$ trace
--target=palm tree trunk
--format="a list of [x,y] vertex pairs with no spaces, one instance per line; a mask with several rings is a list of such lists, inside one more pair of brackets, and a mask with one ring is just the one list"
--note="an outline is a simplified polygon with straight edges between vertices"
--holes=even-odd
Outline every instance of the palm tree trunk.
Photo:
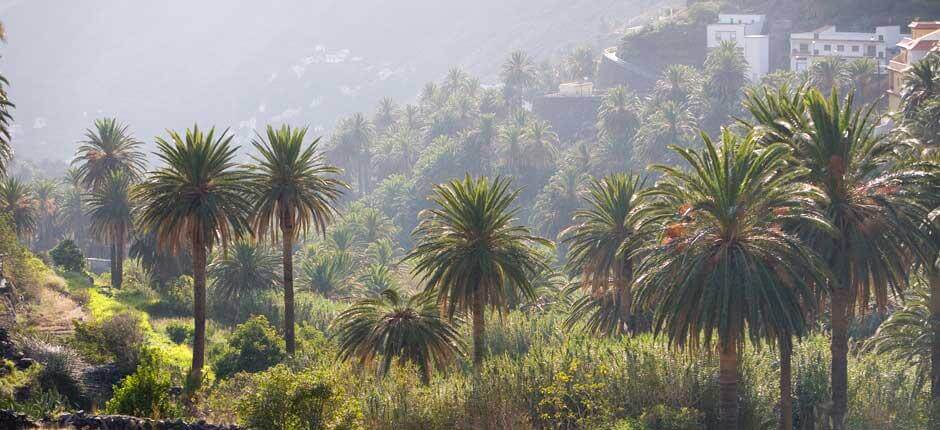
[[940,269],[934,264],[928,265],[928,285],[930,289],[930,304],[932,340],[931,345],[931,397],[935,405],[940,403]]
[[190,375],[190,384],[193,389],[198,388],[202,381],[202,371],[205,361],[206,333],[206,270],[207,250],[205,245],[199,238],[194,238],[192,252],[193,256],[194,302],[194,335],[192,365]]
[[737,391],[738,371],[738,358],[736,342],[731,341],[726,345],[719,346],[719,426],[720,430],[738,430],[738,395]]
[[281,219],[282,239],[282,245],[284,296],[284,332],[286,348],[287,353],[293,355],[295,351],[295,327],[293,273],[292,250],[293,252],[293,230],[289,219]]
[[791,366],[792,352],[792,339],[788,336],[782,336],[779,338],[780,360],[780,412],[779,430],[793,430],[792,392],[792,370]]
[[111,284],[112,288],[121,288],[119,283],[120,279],[118,265],[117,239],[112,243],[110,247],[110,258],[111,280]]
[[485,306],[483,294],[478,291],[474,296],[471,310],[472,316],[473,357],[473,366],[475,373],[479,374],[485,354]]
[[833,430],[844,430],[844,419],[847,409],[847,362],[848,346],[849,304],[850,291],[846,286],[850,283],[843,281],[832,290],[831,305],[831,342],[830,349],[832,358],[831,365],[831,392],[832,402],[831,417]]
[[122,288],[123,282],[123,268],[125,239],[125,231],[119,230],[116,235],[114,246],[112,250],[112,285],[118,289]]

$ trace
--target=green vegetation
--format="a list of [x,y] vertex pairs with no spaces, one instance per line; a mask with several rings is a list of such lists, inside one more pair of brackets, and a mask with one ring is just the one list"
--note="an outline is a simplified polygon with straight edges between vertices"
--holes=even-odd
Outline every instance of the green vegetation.
[[[0,246],[6,279],[18,294],[3,303],[15,347],[37,362],[31,366],[0,365],[0,405],[39,414],[103,404],[105,411],[150,417],[203,419],[261,429],[809,429],[824,424],[836,429],[919,429],[936,427],[940,388],[940,276],[936,225],[940,177],[936,120],[940,107],[940,56],[933,54],[909,72],[894,131],[878,135],[872,63],[819,62],[807,75],[775,74],[772,85],[746,85],[743,57],[727,43],[693,64],[666,66],[648,95],[617,86],[603,94],[596,118],[571,142],[526,108],[560,76],[594,73],[590,50],[578,49],[558,68],[513,51],[500,71],[501,87],[490,88],[458,68],[426,86],[416,104],[402,106],[383,98],[373,115],[353,114],[324,139],[307,139],[307,128],[270,126],[253,141],[244,165],[232,133],[195,128],[157,139],[156,165],[146,174],[138,143],[117,120],[98,120],[77,152],[75,168],[60,184],[4,178],[0,186]],[[662,24],[695,30],[713,17],[713,3],[698,3]],[[112,256],[109,274],[82,272],[81,253]],[[28,249],[50,249],[64,282]],[[75,225],[61,226],[53,206]],[[57,311],[76,320],[63,329]]]

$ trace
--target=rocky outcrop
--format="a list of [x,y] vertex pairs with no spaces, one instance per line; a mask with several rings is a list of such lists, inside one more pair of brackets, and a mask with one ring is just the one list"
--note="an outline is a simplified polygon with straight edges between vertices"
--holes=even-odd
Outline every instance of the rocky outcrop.
[[208,424],[203,421],[192,423],[187,423],[181,420],[156,420],[119,415],[87,415],[80,411],[73,414],[63,414],[54,419],[37,422],[29,419],[27,415],[9,410],[0,410],[0,430],[19,430],[53,426],[56,428],[82,430],[239,430],[239,427],[232,425],[218,425]]
[[47,423],[69,429],[84,430],[238,430],[239,426],[229,425],[215,425],[200,421],[193,423],[187,423],[181,420],[156,420],[120,415],[87,415],[80,411],[73,414],[63,414]]
[[20,413],[11,410],[3,409],[0,412],[0,430],[15,430],[35,428],[38,427],[38,424],[30,420],[26,414]]

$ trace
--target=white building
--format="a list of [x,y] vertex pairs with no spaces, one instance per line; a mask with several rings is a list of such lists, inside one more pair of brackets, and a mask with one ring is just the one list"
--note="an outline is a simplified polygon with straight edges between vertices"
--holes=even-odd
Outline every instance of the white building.
[[753,82],[757,82],[769,72],[769,36],[763,33],[766,25],[766,19],[764,15],[731,14],[719,14],[719,22],[707,25],[707,37],[706,48],[711,49],[717,47],[724,41],[734,42],[742,50],[749,67],[748,78]]
[[874,33],[854,32],[838,32],[836,27],[830,25],[808,32],[790,34],[790,66],[792,71],[806,71],[817,59],[825,57],[838,57],[850,60],[865,57],[874,59],[879,64],[879,73],[886,73],[886,67],[888,60],[896,51],[896,45],[902,38],[900,31],[900,26],[886,26],[876,27]]
[[910,36],[902,39],[898,44],[899,52],[888,62],[888,92],[889,110],[896,111],[900,108],[902,91],[906,81],[906,72],[916,63],[924,58],[929,52],[940,49],[940,21],[914,21],[909,26],[912,32]]

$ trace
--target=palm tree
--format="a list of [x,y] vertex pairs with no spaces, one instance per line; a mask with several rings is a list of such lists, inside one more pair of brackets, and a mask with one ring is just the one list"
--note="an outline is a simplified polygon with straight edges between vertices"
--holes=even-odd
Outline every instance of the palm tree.
[[309,256],[303,260],[299,279],[300,287],[305,290],[315,292],[326,297],[335,297],[347,292],[352,283],[351,278],[354,273],[356,262],[348,252],[321,252]]
[[54,181],[46,179],[42,179],[33,183],[32,187],[35,199],[37,215],[37,243],[36,245],[38,249],[48,249],[52,247],[54,243],[54,235],[57,221],[56,216],[58,212],[58,199],[59,195],[58,184]]
[[265,292],[275,290],[278,286],[280,274],[277,269],[280,262],[280,257],[272,248],[260,243],[248,240],[240,240],[235,242],[231,248],[223,252],[213,256],[207,270],[207,275],[213,282],[214,287],[213,291],[233,312],[233,321],[242,321],[240,312],[246,302],[256,299]]
[[523,132],[523,138],[524,168],[539,171],[549,168],[554,160],[558,147],[560,143],[558,135],[552,130],[551,124],[546,121],[535,120],[529,123]]
[[72,164],[76,166],[81,177],[83,186],[90,189],[97,187],[100,183],[104,182],[112,171],[120,170],[125,172],[131,181],[135,182],[143,172],[145,164],[145,158],[140,149],[142,143],[133,138],[129,131],[127,126],[112,118],[95,120],[95,129],[86,131],[86,140],[81,143]]
[[357,173],[356,180],[358,184],[360,196],[368,193],[370,185],[372,151],[371,146],[376,134],[375,126],[361,113],[357,113],[342,122],[339,127],[339,141],[337,150],[341,149],[345,156],[352,164]]
[[479,372],[485,353],[485,308],[505,309],[509,291],[517,289],[530,298],[533,291],[529,275],[537,272],[545,264],[533,254],[532,245],[551,246],[551,242],[531,235],[526,227],[515,224],[517,209],[511,208],[519,192],[510,190],[510,181],[499,178],[491,181],[485,178],[474,179],[468,176],[463,179],[436,186],[432,199],[436,207],[421,212],[419,224],[413,234],[417,244],[406,258],[414,263],[413,273],[424,282],[427,291],[435,291],[442,308],[451,319],[459,311],[469,311],[472,317],[473,359],[474,368]]
[[525,129],[512,123],[509,123],[500,128],[498,140],[499,144],[500,162],[504,172],[517,177],[521,176],[524,170],[525,157],[523,155],[523,150],[525,134]]
[[535,81],[536,75],[534,65],[530,57],[524,51],[518,50],[511,53],[509,58],[504,62],[500,76],[503,82],[503,90],[506,101],[512,106],[518,106],[521,102],[523,95]]
[[660,79],[656,83],[653,90],[653,98],[659,101],[670,101],[678,104],[689,103],[700,93],[702,85],[702,78],[699,72],[690,66],[684,65],[670,65],[665,68]]
[[932,319],[931,302],[932,292],[925,281],[919,278],[905,294],[902,308],[894,311],[879,327],[875,335],[868,339],[864,345],[867,350],[873,351],[880,355],[886,355],[908,364],[915,369],[915,388],[911,394],[920,393],[925,383],[931,379],[932,357],[934,331]]
[[399,114],[399,110],[393,99],[389,97],[385,97],[380,101],[376,111],[373,122],[378,131],[383,132],[396,123]]
[[[10,130],[12,125],[12,116],[10,112],[15,106],[9,99],[5,86],[9,86],[9,81],[2,75],[0,75],[0,176],[5,176],[13,155],[13,150],[11,144],[12,135]],[[2,23],[0,23],[0,42],[6,42],[5,31]]]
[[645,123],[638,132],[636,150],[638,159],[642,160],[644,165],[657,162],[664,162],[668,163],[674,161],[669,158],[671,154],[666,150],[669,145],[685,146],[692,142],[698,127],[698,119],[688,104],[677,104],[671,101],[667,101],[658,106],[646,119]]
[[358,283],[362,294],[367,297],[375,297],[387,290],[397,288],[397,282],[388,266],[377,264],[369,264],[358,277]]
[[[831,385],[833,406],[832,417],[836,429],[843,429],[847,404],[847,375],[848,327],[856,305],[863,310],[873,297],[880,308],[887,306],[889,293],[902,291],[908,282],[907,272],[913,259],[928,261],[920,227],[928,212],[918,201],[918,187],[913,186],[912,178],[926,175],[916,172],[910,175],[891,171],[895,158],[893,143],[874,133],[873,106],[864,111],[855,111],[851,94],[842,103],[834,91],[827,100],[819,90],[813,89],[803,95],[800,104],[764,93],[751,94],[745,104],[759,122],[758,132],[764,134],[763,140],[782,142],[791,147],[795,163],[807,170],[802,180],[822,190],[816,204],[836,233],[829,234],[808,227],[801,232],[812,247],[820,251],[832,274],[829,284],[832,358]],[[770,106],[783,109],[775,114]]]
[[130,175],[122,170],[114,170],[109,173],[107,177],[99,180],[96,187],[87,195],[87,215],[91,221],[89,232],[100,240],[111,244],[111,283],[114,288],[121,288],[123,279],[123,259],[127,236],[131,231],[133,223],[133,211],[132,184]]
[[565,325],[570,328],[578,321],[586,319],[586,330],[592,333],[611,336],[624,334],[633,329],[631,309],[633,298],[632,285],[635,281],[635,271],[640,258],[635,254],[653,234],[649,224],[644,222],[642,215],[645,199],[641,192],[645,181],[637,176],[620,173],[607,176],[590,184],[588,194],[585,198],[586,208],[575,212],[573,225],[562,232],[561,238],[569,247],[566,269],[569,273],[580,275],[582,280],[577,284],[588,292],[573,304],[572,311]]
[[37,218],[34,195],[32,191],[28,185],[22,181],[14,177],[5,177],[0,182],[0,205],[2,205],[2,211],[10,216],[12,221],[14,230],[19,240],[25,242],[29,240],[30,235],[34,233],[37,227]]
[[850,62],[846,65],[846,73],[858,99],[864,103],[872,101],[877,95],[878,64],[873,58],[863,57]]
[[590,177],[583,170],[584,166],[568,165],[554,174],[537,197],[533,209],[533,223],[539,226],[538,232],[547,237],[556,237],[561,230],[570,223],[573,212],[578,208],[583,187]]
[[940,54],[935,53],[931,53],[920,61],[915,63],[904,75],[904,85],[901,96],[901,103],[902,111],[905,116],[909,116],[918,110],[923,103],[940,93]]
[[845,86],[848,81],[848,74],[845,61],[839,57],[821,57],[812,63],[809,71],[810,83],[822,92],[827,93],[833,91],[839,91]]
[[593,80],[596,68],[594,53],[590,47],[582,46],[573,50],[565,59],[565,66],[567,70],[568,78],[576,80],[586,79]]
[[255,191],[253,227],[258,236],[277,238],[279,229],[282,246],[284,298],[285,311],[284,328],[286,350],[290,355],[295,352],[294,319],[293,256],[293,244],[299,233],[306,233],[311,228],[325,235],[327,226],[335,218],[337,201],[347,187],[345,183],[335,177],[341,173],[339,168],[329,165],[318,151],[318,138],[306,147],[304,141],[307,129],[293,129],[286,125],[277,130],[268,125],[265,137],[259,135],[252,143],[258,153],[251,168],[252,187]]
[[728,106],[737,103],[741,90],[748,81],[747,73],[748,65],[742,50],[732,41],[722,41],[719,46],[709,51],[704,64],[705,71],[707,76],[705,86],[706,93],[721,106]]
[[173,131],[169,131],[169,140],[159,136],[156,140],[159,151],[156,155],[165,165],[152,173],[135,191],[135,199],[141,202],[140,221],[146,230],[154,230],[159,248],[176,252],[187,245],[193,257],[194,327],[193,357],[189,381],[197,386],[202,382],[202,369],[205,361],[206,327],[206,283],[207,255],[216,244],[226,245],[250,230],[250,215],[253,208],[249,198],[252,194],[249,174],[237,166],[234,160],[237,148],[231,144],[233,136],[225,131],[217,135],[213,127],[206,133],[195,126],[183,135]]
[[639,100],[623,86],[618,86],[609,90],[603,97],[598,112],[597,128],[600,134],[611,139],[622,140],[630,140],[639,125]]
[[638,303],[654,311],[654,331],[666,334],[670,342],[680,347],[717,347],[720,355],[719,378],[719,428],[731,430],[738,429],[738,366],[741,344],[747,339],[758,343],[801,334],[807,329],[803,305],[813,303],[812,282],[825,279],[825,265],[801,240],[781,229],[781,223],[813,218],[812,206],[807,204],[813,196],[813,190],[795,182],[799,170],[786,168],[789,150],[780,143],[761,149],[751,136],[740,138],[725,130],[718,147],[703,133],[703,151],[672,147],[690,166],[689,170],[656,165],[665,175],[650,195],[655,198],[649,211],[649,217],[663,226],[662,240],[647,246],[639,268]]
[[395,289],[386,289],[379,297],[360,300],[338,316],[333,324],[334,337],[340,344],[340,358],[346,361],[356,357],[362,365],[378,360],[377,372],[383,376],[387,374],[395,358],[400,363],[411,363],[417,367],[423,384],[429,385],[432,366],[440,368],[462,353],[464,348],[458,332],[446,320],[441,317],[435,304],[435,296],[426,292],[403,299]]

